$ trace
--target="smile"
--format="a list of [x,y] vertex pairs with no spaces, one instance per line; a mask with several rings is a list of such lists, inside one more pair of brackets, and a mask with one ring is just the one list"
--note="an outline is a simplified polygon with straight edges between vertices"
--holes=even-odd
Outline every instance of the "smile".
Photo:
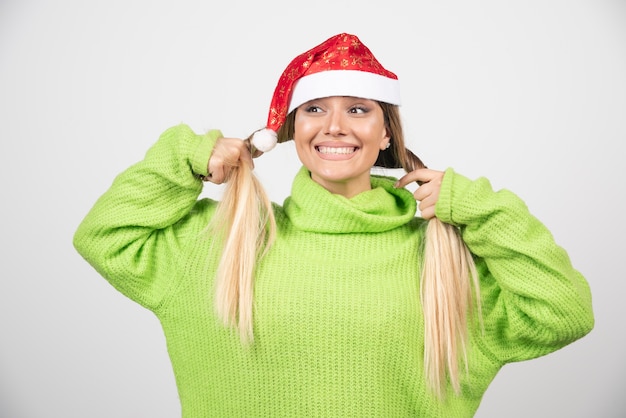
[[350,154],[354,153],[357,149],[357,147],[335,147],[321,146],[317,146],[316,149],[319,153],[327,155],[343,155]]

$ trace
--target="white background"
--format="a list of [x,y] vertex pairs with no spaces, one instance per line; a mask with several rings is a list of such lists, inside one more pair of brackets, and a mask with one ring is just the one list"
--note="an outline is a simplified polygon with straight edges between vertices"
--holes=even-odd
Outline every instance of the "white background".
[[[356,33],[386,67],[398,74],[402,84],[403,112],[409,145],[432,168],[452,167],[471,178],[487,176],[495,187],[513,189],[551,230],[592,286],[597,327],[585,338],[545,358],[504,367],[486,394],[477,417],[626,417],[626,352],[624,251],[626,103],[626,2],[617,0],[443,1],[256,1],[58,0],[0,0],[0,126],[3,140],[0,156],[1,205],[0,318],[0,416],[10,418],[177,417],[180,413],[176,389],[160,325],[152,314],[120,295],[76,254],[71,243],[75,227],[118,172],[139,159],[164,129],[183,121],[198,132],[217,127],[229,136],[244,136],[264,125],[270,97],[280,73],[293,57],[337,32]],[[276,201],[283,201],[298,163],[291,145],[284,145],[257,160],[257,172]]]

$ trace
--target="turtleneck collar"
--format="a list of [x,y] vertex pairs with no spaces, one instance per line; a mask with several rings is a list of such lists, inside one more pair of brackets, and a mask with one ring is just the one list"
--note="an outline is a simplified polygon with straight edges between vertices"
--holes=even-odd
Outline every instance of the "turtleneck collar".
[[412,194],[407,189],[394,187],[395,179],[388,177],[376,175],[371,176],[372,189],[361,193],[349,199],[341,195],[333,194],[311,179],[310,172],[303,166],[294,178],[291,194],[284,202],[284,211],[296,228],[310,232],[329,233],[370,233],[387,231],[408,223],[416,214],[417,204]]

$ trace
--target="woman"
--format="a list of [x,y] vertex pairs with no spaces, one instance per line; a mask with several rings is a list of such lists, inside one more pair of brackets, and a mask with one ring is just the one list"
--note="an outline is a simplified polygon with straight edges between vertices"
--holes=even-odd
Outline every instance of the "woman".
[[[353,417],[472,417],[489,384],[503,365],[548,354],[588,334],[594,323],[589,286],[545,228],[510,191],[493,191],[487,179],[470,180],[452,170],[429,170],[405,146],[399,114],[400,97],[397,76],[383,67],[356,36],[342,33],[294,58],[281,76],[272,99],[266,128],[244,140],[224,137],[218,130],[199,135],[182,125],[168,129],[141,161],[121,173],[84,219],[73,238],[77,251],[121,292],[156,313],[164,328],[184,417]],[[292,193],[281,206],[270,203],[252,172],[253,160],[283,141],[293,140],[303,166],[293,181]],[[199,198],[203,181],[228,184],[221,202]],[[370,173],[374,165],[407,170],[399,180]],[[412,181],[421,184],[413,194],[403,187]]]

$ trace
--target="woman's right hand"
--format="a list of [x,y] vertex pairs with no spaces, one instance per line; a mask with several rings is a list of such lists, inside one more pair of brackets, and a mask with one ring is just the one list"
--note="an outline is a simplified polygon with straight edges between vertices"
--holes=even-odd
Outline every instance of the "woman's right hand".
[[221,184],[228,181],[233,168],[238,166],[243,163],[249,164],[252,169],[254,166],[249,146],[249,141],[245,141],[237,138],[226,138],[222,137],[217,140],[208,163],[208,175],[204,179],[215,184]]

